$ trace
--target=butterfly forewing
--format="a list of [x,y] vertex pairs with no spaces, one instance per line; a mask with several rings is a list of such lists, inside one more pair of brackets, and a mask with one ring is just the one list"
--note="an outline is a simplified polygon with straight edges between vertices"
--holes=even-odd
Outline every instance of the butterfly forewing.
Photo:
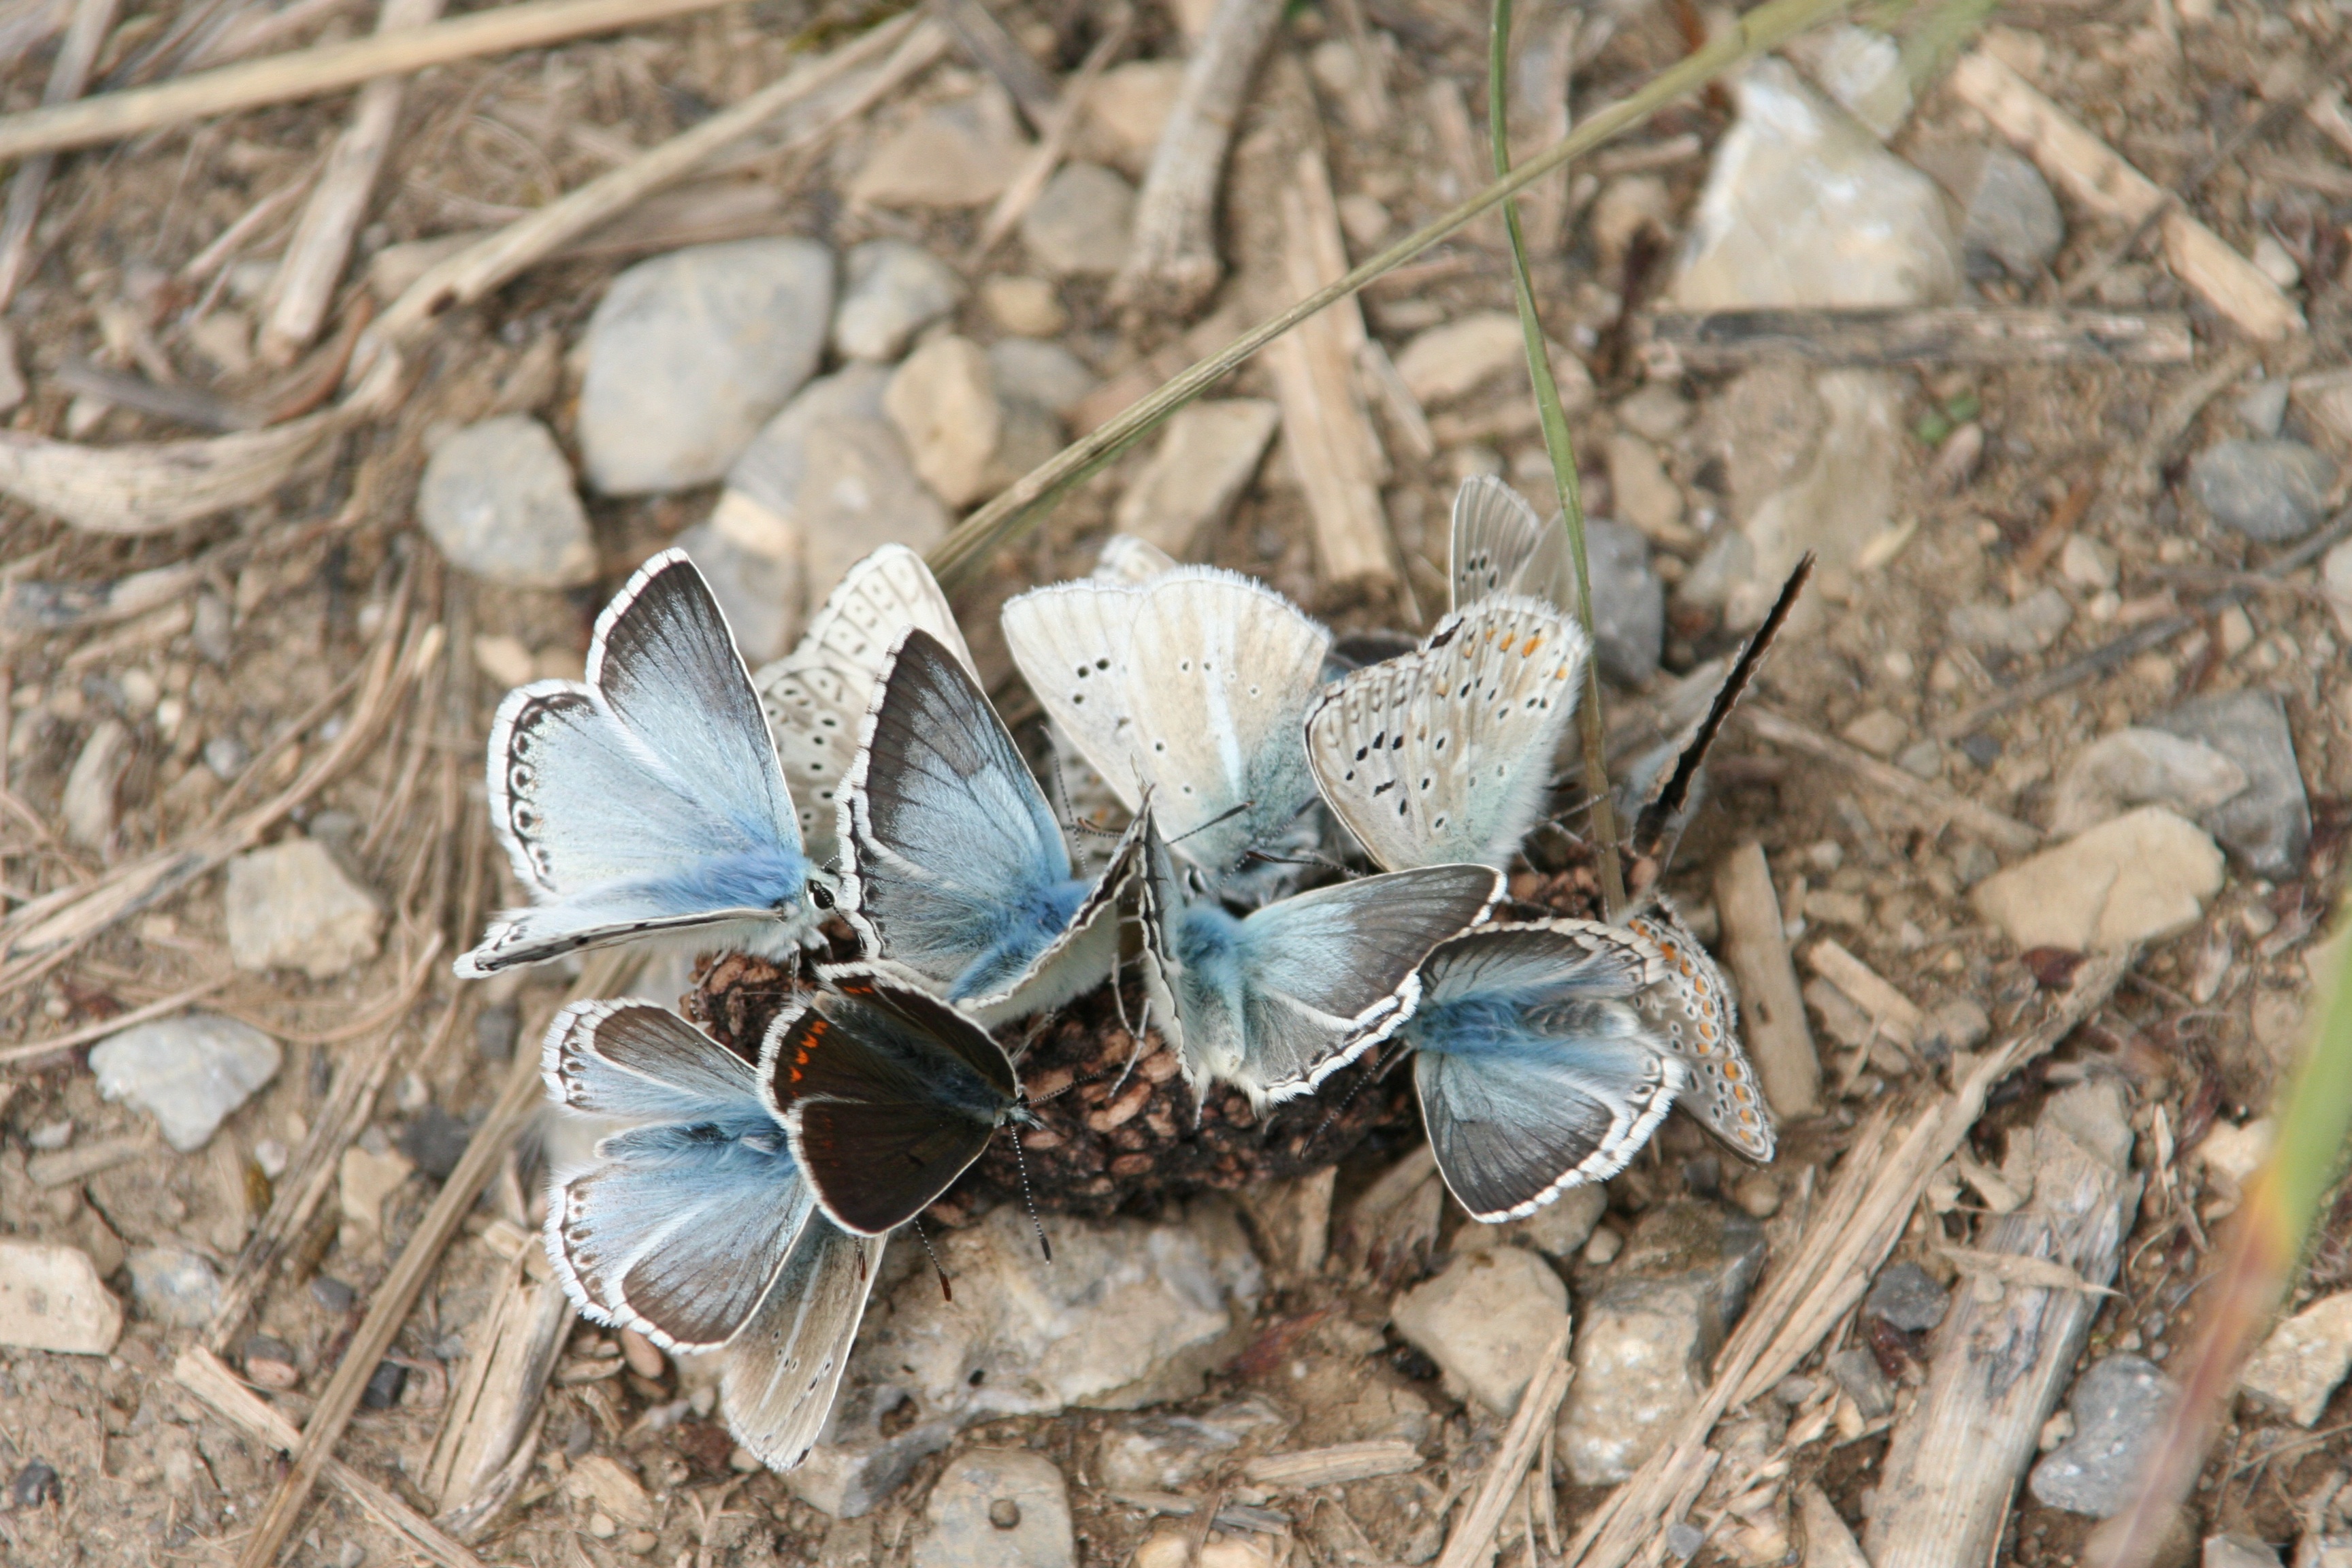
[[1327,690],[1307,720],[1307,752],[1327,803],[1376,862],[1389,868],[1471,861],[1505,868],[1543,808],[1556,749],[1576,708],[1587,643],[1572,621],[1548,605],[1527,598],[1489,597],[1444,623],[1418,651],[1349,673]]
[[1634,999],[1635,1009],[1691,1069],[1692,1085],[1685,1101],[1706,1127],[1738,1152],[1758,1162],[1769,1162],[1776,1147],[1776,1131],[1757,1076],[1738,1037],[1735,1008],[1727,984],[1712,958],[1668,909],[1662,905],[1628,921],[1631,930],[1657,946],[1666,963],[1666,978]]
[[1006,602],[1000,619],[1010,654],[1060,735],[1075,747],[1130,813],[1139,807],[1142,784],[1125,686],[1130,629],[1139,602],[1139,589],[1124,583],[1087,581],[1059,584],[1019,595]]
[[1010,1061],[985,1031],[957,1009],[862,965],[824,971],[827,989],[805,1005],[780,1015],[764,1046],[761,1068],[762,1097],[788,1128],[792,1151],[828,1215],[845,1230],[878,1235],[913,1216],[936,1198],[983,1152],[992,1135],[1018,1106],[1019,1089]]
[[791,654],[757,672],[755,685],[797,808],[803,836],[810,858],[822,864],[834,855],[837,788],[851,762],[872,692],[898,637],[909,627],[919,627],[938,640],[968,669],[972,662],[949,604],[919,555],[904,546],[890,543],[852,565]]
[[1521,495],[1499,479],[1480,475],[1464,483],[1457,492],[1452,513],[1451,545],[1452,608],[1457,612],[1495,595],[1520,595],[1559,603],[1568,578],[1565,530],[1545,524]]

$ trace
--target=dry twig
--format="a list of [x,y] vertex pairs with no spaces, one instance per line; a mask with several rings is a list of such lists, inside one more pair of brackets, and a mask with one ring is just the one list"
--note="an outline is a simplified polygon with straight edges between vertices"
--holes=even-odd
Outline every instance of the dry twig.
[[1564,1321],[1538,1360],[1508,1427],[1481,1476],[1471,1501],[1454,1526],[1437,1562],[1437,1568],[1478,1568],[1491,1561],[1490,1546],[1509,1502],[1528,1478],[1528,1470],[1574,1377],[1574,1368],[1566,1356],[1573,1325]]
[[[5,209],[0,211],[0,310],[5,310],[25,273],[39,208],[53,170],[54,157],[43,154],[23,160],[10,182]],[[54,61],[43,98],[45,106],[65,105],[80,97],[118,9],[118,0],[78,0],[64,40]]]

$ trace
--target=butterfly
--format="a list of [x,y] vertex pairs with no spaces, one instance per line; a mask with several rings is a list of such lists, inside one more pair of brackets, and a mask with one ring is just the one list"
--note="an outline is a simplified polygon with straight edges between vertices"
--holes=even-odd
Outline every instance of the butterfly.
[[1009,1057],[969,1015],[869,965],[846,963],[819,970],[822,989],[780,1014],[764,1041],[759,1072],[761,1100],[787,1131],[790,1152],[828,1220],[853,1235],[878,1237],[919,1214],[979,1158],[1000,1126],[1034,1124]]
[[692,939],[701,949],[735,948],[780,958],[811,937],[830,889],[811,875],[787,787],[747,671],[708,584],[682,551],[653,556],[598,616],[583,683],[544,679],[510,691],[498,710],[488,740],[488,801],[491,821],[537,907],[501,912],[475,949],[456,961],[457,974],[472,978],[631,937],[667,932]]
[[577,1003],[558,1015],[542,1046],[542,1076],[553,1100],[572,1112],[634,1123],[597,1141],[591,1159],[553,1171],[543,1240],[554,1272],[584,1317],[636,1331],[670,1351],[719,1353],[724,1405],[736,1439],[771,1467],[787,1470],[801,1462],[824,1428],[885,1247],[885,1237],[847,1234],[820,1212],[814,1188],[789,1148],[786,1128],[761,1100],[756,1069],[667,1009],[648,1001],[620,1000]]
[[1450,542],[1451,608],[1458,613],[1492,595],[1519,595],[1561,604],[1570,580],[1566,532],[1561,526],[1544,524],[1531,506],[1510,486],[1492,476],[1477,476],[1465,482],[1457,491],[1452,512]]
[[824,865],[835,854],[837,788],[855,754],[860,725],[887,656],[899,634],[910,626],[925,629],[970,670],[973,662],[947,600],[920,555],[902,544],[886,544],[852,565],[818,611],[793,652],[756,672],[754,682],[790,787],[799,805],[798,820],[808,857]]
[[1131,827],[1106,868],[1091,878],[1075,874],[1069,849],[1042,790],[983,691],[950,649],[923,628],[907,629],[879,664],[874,698],[841,792],[841,908],[869,960],[993,1023],[1057,1005],[1097,984],[1111,968],[1119,935],[1114,907],[1132,866],[1139,836]]
[[1412,1015],[1422,988],[1416,971],[1432,949],[1482,920],[1503,893],[1503,879],[1490,868],[1474,865],[1433,866],[1357,879],[1296,894],[1236,918],[1209,893],[1197,871],[1176,867],[1147,811],[1140,889],[1145,993],[1164,1037],[1178,1052],[1197,1098],[1213,1080],[1234,1084],[1260,1108],[1303,1095],[1394,1032]]
[[1330,635],[1275,591],[1239,574],[1210,567],[1184,566],[1132,584],[1088,581],[1059,584],[1018,596],[1004,605],[1003,625],[1013,657],[1055,724],[1134,813],[1149,791],[1165,838],[1228,895],[1263,899],[1289,876],[1286,861],[1320,847],[1317,791],[1300,739],[1302,720],[1318,685]]
[[1776,1147],[1776,1133],[1757,1075],[1738,1036],[1736,1007],[1721,971],[1668,904],[1662,899],[1626,922],[1632,932],[1651,943],[1664,959],[1663,978],[1633,998],[1633,1005],[1665,1047],[1690,1066],[1692,1079],[1683,1101],[1703,1126],[1742,1155],[1759,1163],[1770,1162]]
[[1420,968],[1421,1003],[1398,1037],[1410,1046],[1424,1127],[1442,1177],[1474,1218],[1489,1224],[1526,1216],[1571,1187],[1607,1179],[1624,1168],[1691,1083],[1691,1068],[1664,1045],[1631,1002],[1667,978],[1667,960],[1646,938],[1590,921],[1555,920],[1481,926],[1437,946]]
[[1589,643],[1575,623],[1542,601],[1499,594],[1483,597],[1447,617],[1416,651],[1349,672],[1324,690],[1305,721],[1307,756],[1327,804],[1375,862],[1389,868],[1470,861],[1505,868],[1544,808],[1555,752],[1580,696]]

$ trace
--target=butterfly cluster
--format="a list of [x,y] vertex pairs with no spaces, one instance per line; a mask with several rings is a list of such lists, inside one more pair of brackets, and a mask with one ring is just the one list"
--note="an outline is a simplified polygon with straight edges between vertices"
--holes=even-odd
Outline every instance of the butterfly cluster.
[[551,1098],[605,1128],[587,1159],[552,1172],[545,1245],[581,1311],[680,1352],[720,1352],[726,1406],[738,1439],[773,1468],[797,1465],[821,1434],[887,1236],[940,1197],[1004,1129],[1032,1122],[1015,1059],[991,1032],[1114,982],[1129,950],[1141,971],[1137,1039],[1154,1031],[1177,1055],[1196,1096],[1228,1084],[1262,1108],[1302,1097],[1375,1050],[1408,1057],[1440,1173],[1475,1219],[1506,1221],[1622,1169],[1678,1100],[1741,1154],[1769,1160],[1774,1139],[1720,973],[1662,901],[1622,922],[1510,918],[1504,873],[1549,805],[1556,760],[1583,687],[1588,639],[1563,609],[1560,536],[1498,481],[1473,480],[1454,507],[1452,612],[1418,644],[1341,640],[1257,582],[1115,539],[1092,577],[1028,592],[1003,606],[1005,642],[1050,721],[1060,813],[989,700],[946,600],[916,554],[887,546],[854,567],[790,656],[753,675],[698,569],[677,551],[647,562],[599,617],[583,682],[541,681],[509,694],[489,737],[488,805],[531,905],[502,913],[457,969],[477,976],[606,943],[654,937],[790,961],[845,925],[856,960],[818,964],[748,1062],[662,1005],[631,1000],[577,1003],[553,1021],[541,1060]]

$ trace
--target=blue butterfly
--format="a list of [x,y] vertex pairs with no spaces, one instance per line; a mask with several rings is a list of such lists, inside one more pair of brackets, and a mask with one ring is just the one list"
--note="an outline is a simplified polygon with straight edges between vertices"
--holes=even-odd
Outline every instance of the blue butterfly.
[[1202,872],[1175,865],[1147,809],[1140,886],[1146,994],[1164,1037],[1177,1050],[1197,1097],[1213,1080],[1234,1084],[1260,1107],[1303,1095],[1391,1035],[1412,1015],[1422,990],[1418,972],[1431,950],[1482,920],[1504,890],[1502,876],[1484,865],[1432,866],[1369,877],[1302,892],[1237,918],[1210,894]]
[[882,663],[856,752],[842,785],[837,837],[843,857],[839,905],[868,956],[885,970],[950,1000],[990,1025],[1057,1005],[1103,980],[1117,955],[1117,897],[1131,874],[1140,831],[1131,826],[1106,868],[1092,878],[1078,875],[1045,796],[983,691],[950,647],[919,627],[905,630]]
[[805,858],[791,798],[751,681],[708,584],[682,551],[667,550],[646,562],[598,617],[583,683],[546,679],[512,690],[499,707],[488,741],[488,798],[492,821],[536,907],[502,912],[455,969],[471,978],[638,936],[672,932],[705,950],[733,947],[781,958],[812,937],[830,891]]
[[1439,945],[1420,967],[1420,1005],[1398,1035],[1410,1047],[1427,1135],[1444,1181],[1474,1218],[1491,1223],[1526,1216],[1567,1189],[1615,1175],[1649,1138],[1692,1079],[1689,1068],[1647,1025],[1634,1000],[1667,980],[1668,962],[1652,942],[1625,930],[1583,920],[1486,925]]
[[542,1074],[553,1100],[574,1113],[634,1123],[600,1139],[588,1160],[552,1173],[544,1244],[556,1274],[584,1317],[636,1331],[670,1351],[719,1352],[725,1410],[738,1441],[772,1467],[786,1470],[800,1463],[823,1430],[887,1237],[853,1235],[832,1223],[789,1146],[788,1129],[762,1097],[758,1071],[666,1008],[647,1001],[576,1003],[557,1016],[543,1043]]

